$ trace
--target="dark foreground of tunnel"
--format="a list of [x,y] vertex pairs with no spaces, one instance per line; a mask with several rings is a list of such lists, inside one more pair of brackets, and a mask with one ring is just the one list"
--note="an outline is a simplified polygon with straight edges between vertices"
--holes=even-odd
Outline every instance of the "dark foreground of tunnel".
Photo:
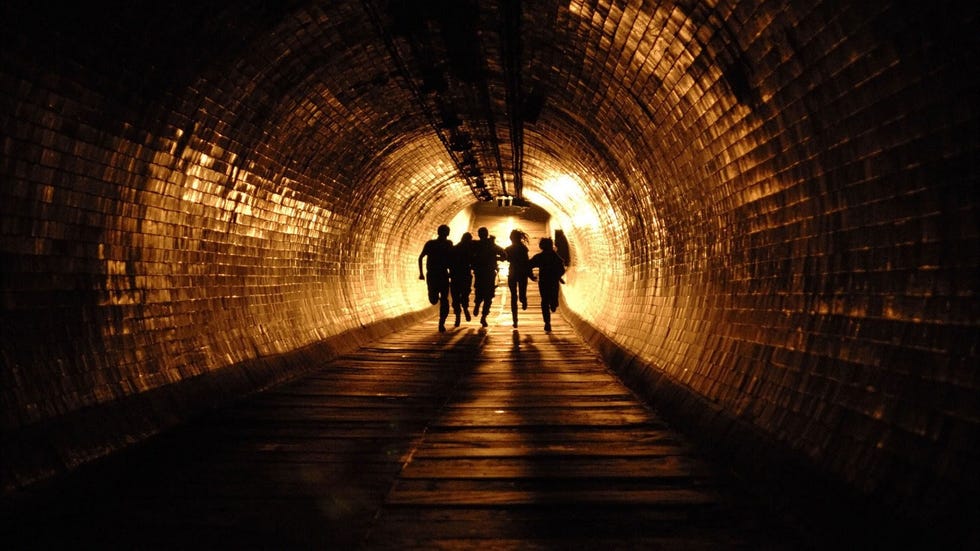
[[637,393],[740,469],[789,492],[842,494],[910,524],[975,539],[980,491],[980,377],[978,369],[980,252],[977,197],[980,151],[977,3],[955,2],[573,0],[449,2],[88,2],[56,9],[16,0],[4,3],[0,26],[0,192],[2,477],[5,494],[55,478],[234,399],[299,375],[305,367],[432,314],[415,272],[418,252],[439,223],[453,221],[453,240],[501,196],[516,197],[515,220],[534,203],[551,214],[550,227],[568,237],[571,264],[563,291],[569,317]]

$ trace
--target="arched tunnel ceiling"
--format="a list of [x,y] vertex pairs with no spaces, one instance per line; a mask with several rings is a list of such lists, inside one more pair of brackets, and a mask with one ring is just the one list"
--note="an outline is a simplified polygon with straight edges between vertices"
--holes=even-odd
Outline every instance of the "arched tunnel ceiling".
[[[351,172],[350,180],[384,186],[406,180],[426,180],[434,190],[447,185],[446,195],[456,198],[444,210],[458,209],[468,186],[478,200],[515,192],[516,174],[529,176],[530,188],[539,188],[557,174],[599,173],[604,177],[574,180],[587,182],[622,179],[601,137],[607,129],[592,123],[598,113],[581,111],[570,106],[603,107],[606,116],[636,109],[622,98],[596,96],[594,90],[626,85],[581,51],[576,54],[596,65],[579,77],[559,70],[552,61],[579,43],[581,13],[572,13],[564,3],[543,3],[524,9],[517,3],[423,2],[365,2],[342,6],[318,6],[305,9],[255,41],[253,62],[240,61],[234,73],[248,79],[235,92],[241,96],[228,106],[229,111],[269,112],[268,138],[289,144],[293,162],[314,173],[332,174],[340,167]],[[507,9],[521,12],[509,38],[501,30]],[[602,189],[588,189],[585,194],[603,196]],[[554,40],[562,31],[565,43]],[[443,147],[433,147],[437,138]]]
[[[391,174],[426,180],[433,190],[446,186],[448,196],[457,198],[438,210],[453,210],[469,200],[467,187],[484,200],[503,193],[515,194],[515,180],[528,178],[527,188],[542,191],[555,174],[592,175],[575,179],[586,184],[585,196],[603,199],[614,182],[625,185],[630,173],[673,172],[669,159],[655,158],[666,143],[690,143],[672,122],[686,115],[691,124],[712,125],[711,117],[690,117],[694,102],[720,110],[738,101],[721,76],[737,47],[726,26],[734,9],[696,2],[687,7],[670,2],[614,5],[601,2],[412,2],[365,0],[361,2],[292,2],[271,7],[261,3],[205,3],[177,14],[166,7],[118,6],[101,11],[77,7],[52,16],[83,23],[64,27],[79,36],[57,36],[48,46],[51,56],[85,38],[89,28],[103,32],[115,51],[147,64],[143,83],[118,83],[119,91],[107,91],[108,98],[130,86],[170,101],[198,101],[201,118],[222,121],[214,128],[194,126],[174,129],[177,134],[194,133],[237,141],[228,145],[258,158],[269,148],[288,151],[287,169],[364,185],[397,185],[398,180],[375,181]],[[650,135],[649,128],[672,127],[671,135]],[[91,60],[111,71],[111,61]],[[202,95],[182,97],[188,87]],[[393,168],[394,158],[411,164]],[[471,147],[454,150],[461,141]]]
[[[242,166],[265,154],[276,155],[285,172],[295,171],[361,187],[366,197],[407,180],[421,182],[420,196],[441,198],[426,210],[444,219],[476,198],[486,200],[504,193],[522,195],[525,187],[558,211],[567,208],[563,192],[551,198],[548,188],[558,175],[584,188],[576,193],[604,212],[604,206],[639,200],[666,218],[692,206],[704,216],[731,191],[709,187],[724,182],[723,164],[759,164],[779,152],[759,150],[760,124],[780,112],[773,95],[790,93],[785,102],[797,109],[814,109],[798,96],[820,82],[799,82],[800,89],[780,90],[778,77],[800,74],[809,52],[827,45],[796,30],[801,20],[833,17],[858,24],[903,8],[839,5],[770,7],[734,2],[449,1],[364,0],[360,2],[206,3],[176,13],[172,8],[123,5],[100,11],[76,7],[52,16],[83,22],[71,29],[80,36],[57,36],[40,50],[56,55],[94,28],[122,55],[149,61],[143,83],[117,83],[182,102],[197,101],[200,118],[222,122],[211,129],[192,121],[173,132],[230,140],[227,148],[249,152],[237,157]],[[802,114],[787,131],[804,132],[817,120]],[[42,27],[49,24],[31,11],[18,18]],[[748,59],[774,61],[770,71],[755,70]],[[896,57],[894,49],[877,46],[872,55]],[[91,60],[111,71],[111,61]],[[187,87],[202,95],[185,98]],[[698,179],[701,189],[689,188]]]

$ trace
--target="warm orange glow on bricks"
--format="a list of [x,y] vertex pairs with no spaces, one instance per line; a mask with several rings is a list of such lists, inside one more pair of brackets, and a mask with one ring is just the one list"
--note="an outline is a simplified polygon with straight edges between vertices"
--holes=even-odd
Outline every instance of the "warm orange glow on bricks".
[[[3,267],[0,391],[5,447],[25,437],[21,464],[10,467],[11,487],[61,472],[159,430],[192,409],[290,377],[299,368],[279,355],[363,341],[426,314],[428,302],[414,272],[417,253],[439,224],[450,223],[453,241],[476,223],[474,181],[446,136],[473,138],[474,162],[498,195],[521,179],[524,199],[550,213],[548,234],[561,229],[571,252],[562,305],[616,357],[643,368],[637,383],[687,392],[714,417],[730,420],[856,491],[918,514],[955,513],[961,491],[975,489],[977,314],[978,241],[976,189],[980,141],[974,37],[975,7],[909,2],[700,2],[567,0],[557,4],[472,2],[472,36],[426,12],[411,22],[393,17],[398,2],[218,3],[181,18],[152,3],[136,3],[110,17],[81,5],[54,12],[13,1],[0,24],[4,42],[0,75],[0,263]],[[83,413],[103,409],[115,416],[89,435]],[[500,8],[519,4],[521,9],[505,28]],[[42,429],[61,425],[76,438],[53,438]],[[494,228],[500,243],[520,217]],[[144,415],[119,414],[131,405]]]

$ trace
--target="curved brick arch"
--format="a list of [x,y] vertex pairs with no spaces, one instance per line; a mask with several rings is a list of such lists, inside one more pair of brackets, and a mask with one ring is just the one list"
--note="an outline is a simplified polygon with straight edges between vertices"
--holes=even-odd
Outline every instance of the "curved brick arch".
[[[762,434],[767,445],[789,449],[819,471],[907,512],[956,504],[958,488],[975,488],[978,231],[976,198],[978,145],[976,10],[948,1],[921,13],[902,2],[577,2],[539,3],[523,12],[525,84],[541,101],[523,129],[524,191],[552,213],[578,252],[565,301],[583,330],[632,369],[639,386],[675,397],[693,420],[706,406],[725,423]],[[269,6],[262,2],[201,5],[179,15],[163,8],[73,8],[43,16],[15,2],[5,7],[2,56],[2,185],[4,300],[2,389],[5,442],[4,488],[16,487],[122,446],[199,409],[296,373],[295,359],[327,354],[427,313],[413,273],[415,256],[436,227],[475,202],[419,100],[439,95],[405,75],[428,62],[398,36],[385,38],[363,2]],[[110,420],[97,435],[79,433],[89,415]],[[486,108],[504,114],[504,98],[492,96]],[[738,447],[737,430],[716,429]]]

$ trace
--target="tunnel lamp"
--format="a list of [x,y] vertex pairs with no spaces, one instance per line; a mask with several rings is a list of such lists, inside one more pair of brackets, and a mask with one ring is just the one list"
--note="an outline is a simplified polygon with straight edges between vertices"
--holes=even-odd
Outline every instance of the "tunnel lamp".
[[496,198],[497,206],[500,207],[509,207],[513,205],[513,197],[507,195],[503,195]]

